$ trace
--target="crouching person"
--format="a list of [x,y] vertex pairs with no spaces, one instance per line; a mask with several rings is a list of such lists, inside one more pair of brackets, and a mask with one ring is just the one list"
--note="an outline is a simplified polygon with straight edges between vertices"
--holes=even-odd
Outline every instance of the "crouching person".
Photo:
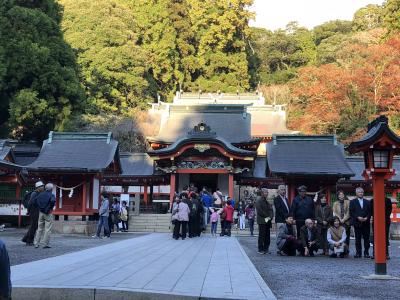
[[285,223],[280,225],[277,236],[277,242],[278,254],[282,255],[283,253],[289,256],[296,256],[296,249],[301,253],[302,246],[300,241],[296,237],[294,231],[293,224],[294,222],[292,214],[285,214]]
[[348,247],[346,243],[345,242],[347,238],[346,229],[342,226],[340,224],[340,220],[338,217],[334,217],[331,221],[331,225],[327,233],[327,240],[329,244],[330,254],[331,257],[337,257],[338,253],[341,258],[345,257],[346,253],[348,253]]
[[306,219],[305,221],[305,225],[301,227],[300,232],[300,237],[302,245],[302,247],[301,254],[304,256],[308,256],[312,257],[314,256],[314,252],[318,252],[319,247],[318,243],[319,239],[318,229],[314,226],[314,222],[310,219]]

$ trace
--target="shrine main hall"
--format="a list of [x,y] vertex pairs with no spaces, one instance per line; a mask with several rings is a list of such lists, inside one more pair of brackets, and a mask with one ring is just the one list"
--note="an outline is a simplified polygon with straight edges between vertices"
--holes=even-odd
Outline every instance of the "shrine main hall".
[[[146,137],[149,149],[143,153],[128,153],[120,151],[118,141],[109,133],[51,132],[41,146],[34,143],[22,143],[11,140],[1,140],[0,145],[0,217],[6,215],[19,216],[19,223],[25,212],[19,201],[27,191],[31,190],[35,180],[55,183],[56,207],[53,213],[65,219],[71,216],[92,220],[98,211],[101,190],[105,190],[116,197],[127,197],[131,203],[137,198],[142,212],[165,213],[175,194],[191,183],[199,189],[206,187],[213,192],[218,188],[224,195],[238,199],[242,198],[244,190],[259,187],[274,189],[281,184],[286,185],[290,201],[294,198],[298,185],[307,185],[310,193],[325,192],[329,201],[333,201],[338,188],[354,193],[355,186],[362,186],[369,192],[372,185],[361,177],[364,164],[362,157],[347,157],[343,146],[334,135],[303,135],[287,129],[285,105],[266,105],[262,94],[199,94],[178,92],[171,103],[162,102],[152,103],[148,111],[148,122],[158,125],[157,135]],[[396,174],[387,184],[387,191],[397,198],[400,180]],[[395,158],[394,167],[400,167],[400,162]]]

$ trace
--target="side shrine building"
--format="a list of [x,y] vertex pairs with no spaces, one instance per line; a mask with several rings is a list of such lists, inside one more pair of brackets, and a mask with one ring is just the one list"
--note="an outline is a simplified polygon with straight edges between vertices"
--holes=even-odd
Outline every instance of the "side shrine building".
[[[362,179],[363,159],[356,157],[347,158],[342,144],[332,135],[316,136],[301,135],[287,129],[285,105],[266,105],[262,93],[233,95],[177,93],[171,103],[152,103],[149,112],[149,122],[159,125],[158,134],[147,138],[149,151],[142,153],[120,153],[118,143],[110,133],[69,133],[51,132],[40,148],[31,143],[23,144],[8,140],[0,141],[0,215],[19,215],[19,223],[24,212],[20,200],[32,187],[36,180],[55,183],[56,206],[54,214],[66,219],[70,216],[91,220],[98,212],[101,190],[105,189],[114,196],[124,195],[132,207],[134,200],[138,200],[141,212],[166,213],[175,193],[192,183],[200,190],[205,186],[212,192],[218,188],[225,195],[238,199],[242,197],[245,189],[262,186],[272,189],[283,183],[287,186],[289,201],[294,198],[297,186],[305,184],[310,192],[326,193],[329,201],[333,201],[338,187],[353,192],[356,186],[362,186],[368,190],[372,185]],[[388,192],[397,198],[400,186],[400,178],[395,175],[387,186]]]

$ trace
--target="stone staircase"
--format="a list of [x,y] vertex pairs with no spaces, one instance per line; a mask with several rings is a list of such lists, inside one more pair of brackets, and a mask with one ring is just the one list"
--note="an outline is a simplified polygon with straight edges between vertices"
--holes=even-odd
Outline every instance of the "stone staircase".
[[[131,215],[129,222],[129,231],[134,232],[172,232],[171,227],[171,214],[149,214]],[[243,236],[249,236],[250,232],[248,227],[244,230],[236,229],[234,225],[232,225],[232,229],[231,231],[232,235]],[[258,227],[255,223],[254,235],[258,235]],[[210,233],[210,223],[207,227],[206,233]],[[220,233],[220,223],[218,223],[217,233]],[[271,229],[271,233],[275,231],[275,223]]]
[[138,215],[131,215],[129,221],[129,231],[134,232],[170,232],[171,220],[171,214],[142,214]]

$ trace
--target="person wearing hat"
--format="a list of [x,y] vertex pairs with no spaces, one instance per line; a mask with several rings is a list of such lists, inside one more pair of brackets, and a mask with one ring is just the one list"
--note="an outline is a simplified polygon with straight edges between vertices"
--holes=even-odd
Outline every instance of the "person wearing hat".
[[297,238],[300,238],[300,230],[305,224],[305,219],[314,219],[315,215],[315,211],[314,202],[311,198],[306,195],[307,190],[306,186],[303,185],[298,188],[298,195],[294,199],[291,207],[291,211],[296,222]]
[[30,225],[28,230],[24,237],[22,238],[22,242],[26,243],[27,246],[33,246],[34,239],[38,226],[39,213],[39,209],[36,203],[36,199],[39,195],[40,193],[44,191],[44,183],[41,181],[39,181],[35,183],[35,189],[30,195],[28,206],[27,211],[28,209],[28,214],[30,217]]
[[47,183],[45,186],[45,191],[41,192],[35,201],[39,209],[38,229],[35,235],[34,244],[35,248],[38,248],[41,243],[44,249],[51,248],[49,245],[50,237],[53,224],[53,219],[52,212],[56,203],[55,196],[52,191],[54,187],[52,183]]

